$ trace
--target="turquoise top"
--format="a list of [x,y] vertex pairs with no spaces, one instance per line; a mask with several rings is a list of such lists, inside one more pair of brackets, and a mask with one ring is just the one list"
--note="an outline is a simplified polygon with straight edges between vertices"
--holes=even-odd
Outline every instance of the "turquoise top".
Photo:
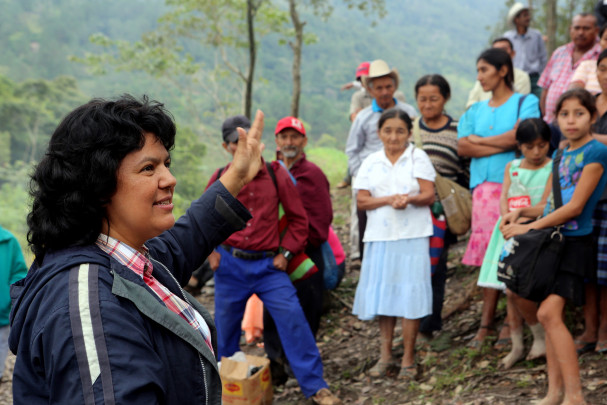
[[[523,120],[529,118],[535,118],[540,116],[539,101],[533,94],[526,95],[519,108],[519,99],[523,96],[515,92],[505,103],[498,107],[489,107],[489,100],[480,101],[472,105],[461,118],[458,124],[458,140],[473,134],[484,138],[500,135],[514,128],[518,119]],[[515,152],[512,150],[485,157],[472,158],[470,169],[470,189],[474,189],[478,185],[484,182],[502,183],[506,164],[515,158]]]

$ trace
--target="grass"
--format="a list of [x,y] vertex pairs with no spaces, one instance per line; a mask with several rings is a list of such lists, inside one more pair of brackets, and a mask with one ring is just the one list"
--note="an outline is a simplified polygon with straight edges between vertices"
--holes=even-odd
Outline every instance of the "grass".
[[320,167],[328,178],[330,184],[334,186],[343,179],[347,169],[347,157],[342,150],[326,147],[307,148],[305,152],[308,159]]

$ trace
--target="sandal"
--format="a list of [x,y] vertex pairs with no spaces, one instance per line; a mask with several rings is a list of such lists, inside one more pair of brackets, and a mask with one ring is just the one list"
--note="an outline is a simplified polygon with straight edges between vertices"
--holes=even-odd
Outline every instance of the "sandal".
[[595,351],[598,353],[604,354],[607,353],[607,340],[602,340],[604,341],[598,341],[596,344]]
[[585,353],[589,352],[594,351],[596,346],[597,346],[597,342],[596,341],[592,342],[582,341],[584,340],[575,339],[574,342],[576,349],[577,355],[579,356]]
[[[497,340],[494,344],[494,349],[498,350],[502,350],[506,349],[511,343],[510,332],[510,330],[507,337],[499,338]],[[509,330],[509,324],[506,322],[504,322],[500,331],[500,335],[501,335],[504,328],[508,328]]]
[[[475,350],[480,350],[483,344],[484,340],[485,339],[481,340],[473,338],[467,345],[468,348]],[[482,325],[478,328],[481,329],[485,329],[489,330],[488,335],[490,331],[495,331],[495,328],[491,325]]]
[[495,343],[493,347],[497,350],[503,350],[507,348],[510,344],[511,342],[511,338],[509,337],[506,338],[498,339]]
[[369,371],[369,375],[376,378],[386,376],[389,370],[397,367],[396,363],[394,361],[390,361],[386,362],[378,361]]
[[413,365],[405,367],[401,367],[397,379],[403,381],[414,381],[416,380],[418,376],[418,371],[417,366],[418,365],[414,364]]

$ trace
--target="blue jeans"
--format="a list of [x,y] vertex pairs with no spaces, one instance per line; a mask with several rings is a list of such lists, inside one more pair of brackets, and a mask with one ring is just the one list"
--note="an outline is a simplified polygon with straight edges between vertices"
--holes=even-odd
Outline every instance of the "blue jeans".
[[315,394],[319,389],[329,387],[323,378],[323,366],[315,340],[297,297],[295,289],[286,273],[278,270],[273,265],[273,258],[265,258],[257,260],[246,260],[234,257],[220,246],[216,249],[221,255],[220,265],[215,274],[215,317],[218,340],[218,357],[230,356],[240,349],[239,344],[242,319],[247,299],[253,294],[257,294],[275,321],[280,339],[291,368],[305,396],[309,397]]

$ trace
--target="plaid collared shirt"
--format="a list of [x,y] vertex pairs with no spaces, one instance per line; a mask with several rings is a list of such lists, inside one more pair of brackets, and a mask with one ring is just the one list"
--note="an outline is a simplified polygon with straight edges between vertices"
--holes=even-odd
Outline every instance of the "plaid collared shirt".
[[96,242],[97,246],[138,275],[152,290],[168,309],[180,316],[202,335],[211,352],[214,352],[212,347],[210,330],[200,313],[189,304],[173,293],[152,276],[153,268],[152,262],[147,257],[147,249],[144,245],[146,256],[127,245],[113,238],[103,234],[100,234]]
[[588,51],[574,64],[572,62],[574,47],[573,41],[556,49],[553,53],[537,84],[544,89],[547,89],[546,106],[546,111],[544,111],[544,120],[549,123],[555,121],[555,110],[558,99],[568,88],[572,77],[575,70],[582,61],[591,60],[597,60],[601,48],[598,42]]

